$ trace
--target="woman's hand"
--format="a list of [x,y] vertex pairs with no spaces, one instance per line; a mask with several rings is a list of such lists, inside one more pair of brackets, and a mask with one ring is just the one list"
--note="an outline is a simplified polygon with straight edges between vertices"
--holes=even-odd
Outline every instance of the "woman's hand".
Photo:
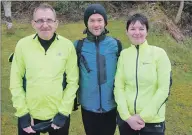
[[132,116],[128,119],[126,121],[133,130],[140,130],[145,127],[145,123],[138,114],[136,114]]

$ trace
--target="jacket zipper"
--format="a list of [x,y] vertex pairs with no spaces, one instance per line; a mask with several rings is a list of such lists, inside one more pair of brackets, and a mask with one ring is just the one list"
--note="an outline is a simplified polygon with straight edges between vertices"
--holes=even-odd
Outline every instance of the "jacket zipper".
[[98,68],[97,72],[98,80],[99,90],[99,94],[100,100],[99,98],[100,102],[100,105],[99,112],[102,113],[102,106],[101,101],[102,103],[101,96],[101,91],[100,78],[100,60],[99,56],[100,58],[99,53],[99,42],[97,36],[96,39],[96,43],[95,41],[96,47],[97,58],[96,56],[97,64],[97,70]]
[[139,45],[136,46],[137,51],[136,64],[136,95],[134,103],[134,110],[135,114],[137,114],[136,109],[136,103],[137,105],[136,101],[137,103],[138,91],[138,64],[139,50]]

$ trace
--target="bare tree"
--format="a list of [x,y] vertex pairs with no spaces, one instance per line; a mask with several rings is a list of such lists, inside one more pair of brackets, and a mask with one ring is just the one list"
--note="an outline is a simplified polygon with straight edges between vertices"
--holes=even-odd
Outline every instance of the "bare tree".
[[2,1],[3,6],[5,14],[5,20],[7,28],[7,29],[11,29],[13,25],[12,23],[11,14],[11,1]]
[[177,15],[174,21],[177,25],[181,19],[181,15],[184,7],[184,0],[183,0],[179,2],[181,3],[180,4],[179,9],[177,13]]

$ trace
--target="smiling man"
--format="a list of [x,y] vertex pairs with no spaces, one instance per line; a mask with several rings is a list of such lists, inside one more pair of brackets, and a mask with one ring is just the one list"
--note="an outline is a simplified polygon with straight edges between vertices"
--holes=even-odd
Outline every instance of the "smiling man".
[[117,60],[122,47],[120,42],[112,37],[106,36],[108,32],[105,28],[107,24],[107,17],[106,12],[103,6],[99,4],[92,4],[87,7],[84,13],[84,21],[86,28],[84,32],[87,36],[82,40],[77,41],[74,43],[76,47],[78,58],[79,67],[80,73],[80,86],[78,94],[79,96],[79,102],[81,106],[82,117],[86,135],[114,135],[116,127],[116,105],[113,94],[114,84],[114,76],[115,76]]
[[[58,22],[55,11],[50,5],[46,4],[42,4],[35,9],[33,15],[32,26],[35,30],[36,34],[28,36],[20,40],[19,41],[16,46],[12,64],[11,68],[10,83],[10,89],[12,96],[13,106],[17,109],[15,114],[18,118],[18,135],[27,135],[31,134],[40,135],[40,132],[49,132],[49,135],[68,135],[68,132],[70,120],[70,115],[72,111],[73,107],[73,103],[78,87],[78,78],[79,76],[77,64],[77,57],[75,49],[72,42],[65,38],[61,36],[56,34],[56,30],[58,26]],[[68,83],[66,87],[63,85],[65,81]],[[66,74],[66,81],[65,79],[65,73]]]

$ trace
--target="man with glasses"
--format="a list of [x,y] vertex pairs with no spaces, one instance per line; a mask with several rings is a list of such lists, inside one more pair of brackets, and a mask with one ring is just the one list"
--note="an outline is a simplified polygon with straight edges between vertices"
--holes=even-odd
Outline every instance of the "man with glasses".
[[[50,5],[46,4],[42,4],[34,10],[32,24],[33,27],[37,33],[33,35],[25,37],[18,42],[16,46],[12,64],[11,68],[10,83],[10,89],[12,96],[13,106],[17,109],[15,114],[18,118],[18,135],[26,135],[33,134],[40,135],[40,132],[49,132],[49,135],[68,135],[68,132],[70,120],[70,115],[72,111],[73,107],[73,103],[78,87],[78,76],[79,76],[77,64],[77,58],[75,49],[72,42],[65,38],[61,36],[56,34],[56,30],[58,26],[58,22],[55,11]],[[64,85],[65,79],[65,75],[67,84],[66,87]]]

